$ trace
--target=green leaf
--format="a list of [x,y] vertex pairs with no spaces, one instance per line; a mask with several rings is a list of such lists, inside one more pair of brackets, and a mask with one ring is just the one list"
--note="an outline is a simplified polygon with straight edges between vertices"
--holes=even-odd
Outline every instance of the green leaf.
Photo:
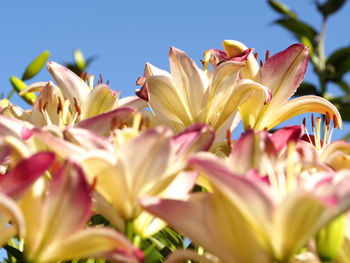
[[297,16],[288,6],[281,2],[277,0],[268,0],[268,4],[276,11],[279,13],[295,19],[297,18]]
[[30,79],[36,75],[42,68],[45,64],[48,59],[50,52],[46,50],[45,51],[41,53],[38,57],[34,59],[26,69],[24,73],[23,72],[22,81]]
[[326,17],[332,14],[337,11],[343,6],[346,1],[347,0],[329,0],[322,4],[318,3],[317,6],[318,10],[322,13],[324,17]]
[[318,95],[318,92],[316,88],[313,84],[307,82],[303,82],[298,88],[294,95],[295,96],[313,95]]
[[23,252],[22,252],[16,248],[13,247],[8,245],[5,245],[3,248],[10,254],[14,257],[15,257],[18,263],[26,263],[26,262]]
[[349,94],[350,92],[350,88],[348,84],[343,80],[339,80],[335,82],[346,94]]
[[[10,79],[10,81],[12,85],[16,91],[18,93],[19,93],[27,87],[27,86],[23,81],[18,78],[14,76],[11,76]],[[32,105],[34,104],[36,100],[36,96],[35,94],[31,92],[32,93],[27,93],[21,96],[26,102]]]
[[339,103],[333,102],[337,100],[335,99],[336,100],[331,100],[331,101],[338,109],[340,113],[343,120],[344,121],[350,121],[350,102],[341,102]]
[[304,37],[308,38],[312,43],[317,35],[317,31],[315,29],[308,25],[296,19],[292,18],[288,17],[290,18],[286,18],[280,19],[275,21],[275,23],[279,24],[290,31],[294,33],[299,40],[303,37]]
[[350,71],[350,46],[336,50],[333,54],[329,55],[331,56],[327,59],[326,66],[326,79],[329,80],[337,80],[335,81],[342,79],[342,76],[349,71]]
[[73,55],[76,65],[79,70],[83,72],[85,69],[87,65],[84,57],[82,52],[78,49],[76,49],[75,51],[74,49]]

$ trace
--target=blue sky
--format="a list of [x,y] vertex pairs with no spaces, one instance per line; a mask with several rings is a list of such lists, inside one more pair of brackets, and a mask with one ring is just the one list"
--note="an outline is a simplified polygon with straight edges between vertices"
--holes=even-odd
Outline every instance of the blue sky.
[[[221,44],[224,39],[232,39],[239,40],[263,55],[268,48],[273,54],[286,48],[296,42],[292,35],[271,22],[280,17],[268,6],[267,1],[248,0],[244,1],[192,1],[188,0],[168,1],[69,1],[65,0],[57,1],[13,1],[2,2],[0,21],[0,32],[2,40],[0,44],[1,71],[0,78],[1,91],[7,96],[11,88],[9,78],[12,74],[20,77],[28,63],[44,50],[48,49],[51,53],[50,60],[62,63],[72,60],[72,51],[76,48],[81,49],[86,57],[96,55],[97,59],[89,66],[89,73],[96,75],[101,73],[105,81],[109,80],[112,88],[121,91],[121,96],[133,95],[137,77],[142,75],[145,63],[148,62],[160,68],[169,69],[168,58],[169,47],[174,46],[185,51],[193,59],[197,62],[202,58],[203,51],[209,48],[222,48]],[[335,49],[349,44],[350,5],[348,1],[339,13],[329,18],[328,30],[326,42],[326,53],[330,54]],[[316,11],[313,0],[294,1],[290,0],[284,2],[296,11],[301,19],[311,23],[317,30],[321,27],[321,17]],[[29,82],[52,80],[50,75],[44,70]],[[309,66],[306,78],[309,81],[317,83]],[[342,133],[335,134],[334,139],[350,131],[350,125],[347,125]],[[12,102],[23,104],[15,95]],[[293,121],[300,122],[300,117]],[[350,82],[349,74],[346,79]]]

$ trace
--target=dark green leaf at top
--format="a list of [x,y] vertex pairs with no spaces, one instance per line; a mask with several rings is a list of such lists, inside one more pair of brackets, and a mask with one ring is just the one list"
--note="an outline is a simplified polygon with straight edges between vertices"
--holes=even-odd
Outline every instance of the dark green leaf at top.
[[29,66],[28,66],[23,74],[22,79],[24,81],[32,78],[40,71],[47,61],[49,57],[50,53],[50,52],[46,50],[43,52],[31,62]]
[[317,90],[315,86],[313,84],[305,82],[303,82],[298,88],[294,95],[295,96],[313,95],[319,95]]
[[328,0],[322,4],[321,3],[317,3],[318,10],[322,13],[324,17],[326,17],[334,13],[340,9],[344,4],[347,1],[345,0]]
[[332,54],[330,56],[327,60],[327,72],[326,79],[329,80],[338,80],[342,79],[342,76],[349,71],[350,71],[350,46],[343,48],[336,51]]
[[316,35],[317,37],[317,32],[315,29],[308,25],[298,20],[288,17],[290,18],[286,18],[280,19],[275,21],[275,23],[279,24],[290,31],[294,33],[299,40],[303,37],[307,37],[311,42],[314,42]]

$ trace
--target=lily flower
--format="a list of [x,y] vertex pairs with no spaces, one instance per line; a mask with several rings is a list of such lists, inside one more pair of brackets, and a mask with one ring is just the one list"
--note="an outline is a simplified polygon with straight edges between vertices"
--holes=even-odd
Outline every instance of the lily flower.
[[[85,81],[67,68],[54,62],[48,62],[47,67],[50,73],[55,80],[58,86],[54,85],[51,81],[47,82],[38,82],[30,85],[20,93],[23,94],[30,92],[40,92],[31,112],[30,120],[35,126],[58,125],[63,129],[67,125],[72,126],[79,122],[114,110],[118,108],[132,108],[136,109],[145,107],[147,104],[136,96],[119,99],[119,93],[112,90],[108,85],[101,83],[93,88],[93,76],[87,77]],[[3,109],[10,115],[12,111]]]
[[[34,182],[40,176],[50,167],[54,160],[54,154],[45,152],[41,152],[21,161],[6,174],[0,174],[0,227],[0,245],[4,245],[7,241],[18,233],[20,237],[24,237],[26,228],[24,217],[17,203],[27,190]],[[0,161],[1,163],[4,156],[1,156]],[[7,223],[11,220],[11,224]]]
[[189,163],[208,177],[213,186],[212,193],[196,194],[189,197],[187,201],[179,200],[160,199],[155,197],[142,198],[140,202],[144,209],[168,222],[172,226],[186,235],[197,244],[203,247],[220,259],[220,262],[289,262],[301,247],[307,243],[322,227],[342,213],[350,208],[350,172],[345,170],[336,174],[331,173],[319,174],[318,179],[307,189],[296,189],[279,198],[269,188],[268,184],[262,180],[257,180],[258,176],[254,170],[249,171],[245,176],[235,173],[219,159],[212,154],[202,153],[190,158]]
[[121,234],[111,229],[103,227],[85,227],[91,215],[91,207],[90,188],[80,167],[76,164],[66,161],[57,171],[52,177],[48,190],[43,178],[37,181],[21,202],[21,206],[25,219],[27,230],[24,239],[24,253],[27,260],[31,262],[53,262],[92,257],[105,259],[120,262],[141,262],[143,259],[142,253],[137,249]]
[[[253,96],[242,105],[240,105],[239,110],[245,130],[249,127],[256,130],[270,129],[287,120],[302,113],[313,112],[317,112],[323,114],[332,118],[336,126],[342,129],[342,122],[341,117],[336,107],[326,100],[317,96],[304,96],[290,100],[304,78],[309,56],[309,49],[305,46],[301,44],[294,44],[283,51],[276,54],[265,61],[260,69],[255,57],[251,56],[247,58],[247,65],[242,72],[243,78],[251,79],[270,89],[273,95],[269,104],[264,104],[265,99],[258,96]],[[226,54],[220,56],[216,56],[218,61],[224,61],[239,53],[249,50],[245,45],[237,41],[225,40],[223,44]]]
[[203,123],[208,124],[213,127],[216,132],[216,139],[224,139],[228,129],[233,130],[238,123],[239,119],[237,112],[237,108],[250,98],[255,90],[258,95],[262,100],[261,104],[268,103],[271,98],[271,93],[269,89],[258,83],[248,79],[240,79],[240,72],[245,66],[245,60],[251,51],[249,50],[238,57],[220,64],[208,73],[208,63],[205,64],[204,70],[202,70],[181,50],[171,47],[169,55],[171,74],[163,70],[157,68],[148,63],[146,65],[144,77],[138,80],[138,84],[144,85],[136,94],[147,101],[158,123],[163,123],[170,127],[174,132],[180,132],[190,125],[196,123]]

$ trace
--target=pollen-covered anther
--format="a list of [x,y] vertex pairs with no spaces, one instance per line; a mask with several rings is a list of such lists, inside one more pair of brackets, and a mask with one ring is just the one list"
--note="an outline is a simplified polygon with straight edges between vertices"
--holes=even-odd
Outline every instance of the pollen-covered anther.
[[333,116],[334,127],[335,129],[338,125],[339,128],[339,126],[338,120],[335,114]]
[[232,145],[232,140],[231,139],[232,133],[230,129],[228,129],[227,132],[226,137],[228,146],[231,147]]
[[258,57],[258,52],[257,52],[254,54],[254,57],[257,61]]
[[74,98],[74,104],[76,111],[78,114],[79,117],[81,114],[81,108],[79,106],[77,101],[75,97]]
[[265,57],[265,61],[267,61],[269,59],[270,55],[270,51],[268,50],[267,49]]
[[88,76],[88,72],[85,72],[84,75],[84,80],[87,84]]
[[263,63],[261,59],[260,61],[260,67],[264,66],[263,65]]
[[40,97],[39,102],[39,110],[42,114],[43,113],[42,108],[42,100]]
[[98,178],[95,176],[93,179],[93,181],[91,185],[90,184],[90,189],[89,190],[90,194],[94,191],[97,185]]
[[58,104],[57,109],[57,113],[58,115],[60,111],[61,112],[63,109],[62,102],[60,98],[58,96]]

